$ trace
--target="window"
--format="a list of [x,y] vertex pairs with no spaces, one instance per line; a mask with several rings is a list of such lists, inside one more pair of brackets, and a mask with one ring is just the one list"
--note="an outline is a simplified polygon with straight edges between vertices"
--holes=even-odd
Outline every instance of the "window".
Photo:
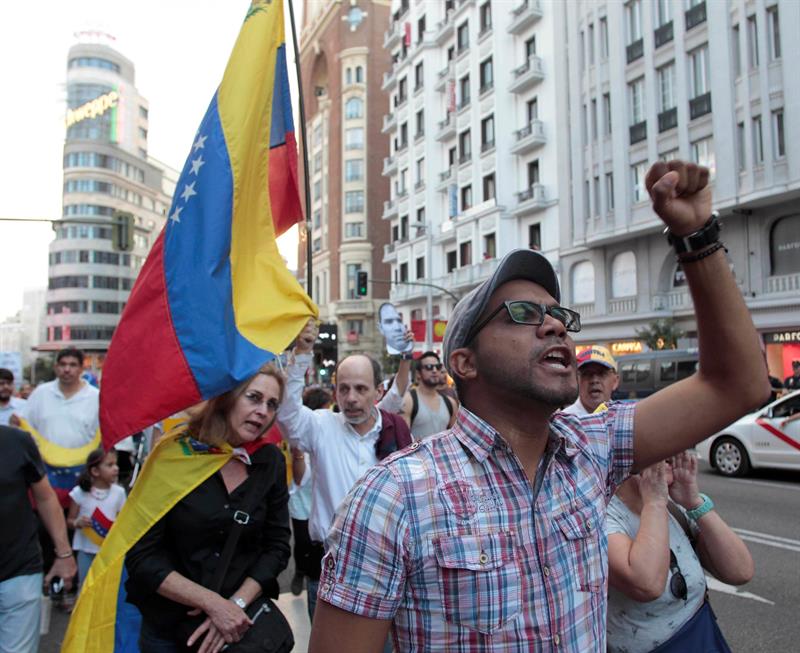
[[664,112],[675,107],[675,66],[673,61],[657,70],[658,88],[658,109],[659,113]]
[[600,213],[600,185],[599,176],[594,176],[593,181],[593,215],[598,216]]
[[494,119],[492,114],[481,121],[481,150],[485,151],[495,146]]
[[572,304],[584,304],[593,303],[595,299],[594,265],[589,261],[581,261],[574,266],[572,270]]
[[636,262],[635,254],[631,251],[625,251],[615,256],[612,261],[611,270],[611,298],[629,297],[637,295],[637,285]]
[[418,185],[424,184],[425,178],[425,161],[424,157],[416,161],[415,169],[416,183]]
[[459,163],[465,163],[471,159],[471,134],[469,128],[459,135]]
[[772,111],[772,129],[773,151],[773,155],[776,159],[784,157],[786,155],[785,146],[784,123],[784,114],[783,109]]
[[459,79],[459,94],[460,98],[459,105],[459,109],[467,106],[470,102],[470,81],[469,74]]
[[536,55],[536,39],[535,35],[525,41],[525,55],[526,61],[529,60]]
[[414,75],[415,83],[415,91],[421,89],[424,83],[424,72],[423,63],[421,60],[415,67]]
[[345,161],[345,181],[349,182],[363,180],[364,176],[364,159],[351,159]]
[[454,271],[458,266],[457,260],[458,258],[458,253],[455,249],[450,251],[446,252],[446,270],[448,273]]
[[466,21],[458,26],[457,33],[457,47],[458,53],[465,51],[469,46],[469,23],[470,22]]
[[320,199],[321,197],[321,181],[317,181],[314,183],[313,192],[313,196],[315,201]]
[[647,169],[647,162],[643,162],[631,166],[632,182],[632,202],[637,203],[646,200],[648,196],[645,184],[645,177]]
[[417,235],[424,235],[426,227],[424,226],[425,224],[426,215],[424,206],[417,209],[416,216],[416,221],[418,225],[423,225],[417,227]]
[[642,77],[628,84],[629,89],[630,107],[631,116],[630,125],[637,125],[645,120],[644,78]]
[[346,269],[347,297],[350,299],[355,299],[358,297],[357,292],[357,274],[362,268],[361,263],[350,263],[346,265]]
[[668,162],[679,158],[679,151],[676,147],[676,149],[672,149],[661,153],[659,159],[664,162]]
[[585,102],[582,106],[581,121],[581,132],[582,144],[585,145],[588,143],[588,112],[587,105]]
[[731,40],[733,67],[736,78],[740,76],[742,71],[741,58],[740,33],[740,29],[738,24],[732,26]]
[[448,164],[451,169],[457,162],[457,147],[453,146],[455,147],[450,148],[448,152]]
[[604,131],[604,135],[607,136],[611,135],[612,131],[612,123],[611,104],[610,93],[604,93],[603,95]]
[[492,28],[492,23],[491,2],[487,0],[480,8],[479,15],[480,34],[483,34]]
[[363,99],[356,97],[352,97],[345,103],[345,113],[346,119],[354,119],[363,117]]
[[580,32],[580,46],[579,63],[580,69],[582,72],[585,67],[586,48],[585,41],[585,33],[582,29]]
[[399,134],[399,141],[396,137],[395,142],[395,147],[396,151],[400,151],[405,149],[408,145],[408,127],[406,121],[400,125]]
[[605,173],[606,207],[609,212],[614,209],[614,191],[613,172]]
[[144,127],[139,127],[138,130],[139,136],[142,140],[147,138],[147,131]]
[[425,279],[425,257],[421,256],[416,258],[416,279]]
[[532,188],[536,184],[540,183],[539,159],[531,161],[527,163],[527,172],[528,188]]
[[585,220],[588,220],[591,214],[590,195],[590,183],[588,179],[584,180],[583,205],[583,215]]
[[662,27],[672,21],[671,10],[671,0],[657,0],[656,5],[656,27]]
[[467,185],[461,188],[461,212],[465,211],[471,208],[473,204],[472,191],[471,185]]
[[408,237],[408,217],[409,216],[405,215],[400,217],[400,237],[404,242]]
[[528,101],[526,105],[526,112],[527,124],[530,125],[534,121],[538,119],[538,99],[539,98],[535,97]]
[[426,30],[426,17],[423,15],[418,19],[417,24],[418,38],[417,43],[421,43],[424,39],[424,34]]
[[747,43],[748,49],[748,63],[750,69],[756,68],[759,64],[758,41],[757,23],[756,16],[754,15],[748,17],[747,21],[748,35]]
[[762,124],[761,116],[755,116],[752,120],[753,153],[754,165],[760,165],[764,163]]
[[496,190],[495,173],[490,174],[485,176],[482,183],[483,187],[483,201],[494,199],[496,196]]
[[363,238],[363,229],[364,225],[363,222],[345,222],[345,238]]
[[406,102],[408,97],[407,88],[407,78],[403,77],[405,78],[400,79],[398,85],[398,92],[396,97],[395,106],[399,106]]
[[400,277],[399,281],[404,282],[408,282],[409,277],[408,272],[408,264],[404,262],[400,264],[399,269],[399,277]]
[[496,247],[496,237],[494,233],[490,233],[483,237],[483,259],[487,260],[496,258],[497,254]]
[[625,6],[626,16],[627,38],[627,45],[634,43],[642,38],[641,21],[641,0],[632,0]]
[[471,241],[467,241],[460,243],[459,248],[460,268],[471,264]]
[[353,333],[359,336],[363,336],[363,325],[364,321],[361,319],[356,319],[352,320],[347,320],[347,329],[348,333]]
[[487,91],[493,87],[493,61],[492,57],[491,57],[480,63],[480,93]]
[[696,98],[708,92],[709,90],[709,76],[708,45],[703,45],[690,53],[691,81],[691,97]]
[[737,123],[737,163],[739,172],[745,171],[746,166],[745,137],[745,126],[743,122]]
[[710,136],[694,142],[691,144],[692,161],[709,169],[710,178],[713,179],[715,176],[715,156],[713,146],[713,140]]
[[408,168],[401,169],[395,183],[396,185],[396,194],[399,196],[403,196],[407,194]]
[[356,83],[364,83],[364,76],[363,67],[361,66],[357,66],[355,70],[355,79]]
[[533,250],[537,251],[541,251],[541,226],[540,222],[535,224],[529,225],[528,230],[528,247]]
[[313,218],[313,228],[318,230],[321,226],[321,211],[322,210],[318,209],[314,211]]
[[609,55],[608,23],[606,16],[599,18],[600,46],[600,56],[601,60],[606,60]]
[[424,136],[425,129],[424,114],[424,109],[420,109],[415,115],[415,128],[416,130],[415,135],[415,139],[419,138]]
[[781,47],[779,23],[778,5],[767,8],[767,19],[768,25],[767,32],[769,60],[774,61],[781,58]]
[[345,141],[347,150],[362,149],[364,148],[364,129],[360,126],[355,128],[349,128],[345,130]]
[[320,172],[322,168],[322,154],[321,152],[317,152],[314,156],[314,172]]
[[594,24],[590,23],[588,27],[587,38],[588,53],[588,57],[589,65],[594,65]]
[[364,191],[360,190],[356,191],[349,191],[345,192],[345,213],[358,213],[364,211]]
[[597,101],[595,97],[591,101],[591,133],[593,141],[597,139],[598,133],[597,110]]
[[348,66],[345,71],[345,81],[346,85],[350,85],[352,82],[352,69]]

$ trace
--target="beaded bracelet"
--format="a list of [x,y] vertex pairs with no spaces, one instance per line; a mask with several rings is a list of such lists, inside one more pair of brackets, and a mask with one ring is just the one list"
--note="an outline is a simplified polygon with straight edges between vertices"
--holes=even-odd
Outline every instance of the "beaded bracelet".
[[697,262],[713,254],[723,248],[727,254],[728,250],[724,247],[723,243],[719,241],[707,249],[700,252],[692,256],[680,256],[676,258],[680,264]]

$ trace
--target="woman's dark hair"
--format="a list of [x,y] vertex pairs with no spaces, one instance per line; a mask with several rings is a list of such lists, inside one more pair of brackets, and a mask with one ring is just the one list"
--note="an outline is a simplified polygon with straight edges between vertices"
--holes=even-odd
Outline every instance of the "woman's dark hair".
[[107,454],[102,447],[100,447],[90,452],[87,458],[85,468],[81,473],[78,480],[78,484],[81,489],[86,492],[90,492],[92,485],[91,478],[91,469],[98,467],[102,462]]
[[190,418],[187,428],[187,433],[202,442],[216,446],[228,441],[230,434],[227,416],[239,397],[243,395],[250,383],[258,374],[262,374],[273,377],[279,385],[279,402],[283,400],[285,389],[285,377],[271,362],[263,366],[256,374],[242,382],[234,389],[211,399],[205,402],[197,413]]

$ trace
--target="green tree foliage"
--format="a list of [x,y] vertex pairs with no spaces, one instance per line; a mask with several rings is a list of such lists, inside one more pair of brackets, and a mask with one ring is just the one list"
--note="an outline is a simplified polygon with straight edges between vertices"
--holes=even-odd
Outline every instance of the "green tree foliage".
[[652,321],[647,327],[635,330],[637,337],[645,342],[645,343],[651,350],[676,349],[678,340],[685,335],[685,332],[678,327],[673,318],[666,318]]

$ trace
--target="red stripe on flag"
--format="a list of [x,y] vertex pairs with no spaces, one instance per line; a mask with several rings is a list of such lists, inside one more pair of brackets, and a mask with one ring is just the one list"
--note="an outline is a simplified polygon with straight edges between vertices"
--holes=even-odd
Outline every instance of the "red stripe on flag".
[[276,237],[288,230],[293,225],[302,220],[303,216],[299,193],[297,165],[297,147],[294,132],[286,132],[286,144],[269,150],[269,187],[270,201]]
[[110,529],[114,522],[105,515],[99,507],[96,507],[92,515],[92,520],[97,521],[100,526],[106,529],[107,532]]
[[[100,396],[100,420],[104,447],[108,449],[121,439],[151,425],[177,411],[200,402],[202,398],[183,353],[172,323],[167,296],[163,257],[164,230],[154,245],[132,291],[111,343],[104,367]],[[196,319],[208,319],[207,315]]]
[[800,450],[800,444],[784,433],[763,419],[759,418],[756,423],[773,435],[794,448]]

